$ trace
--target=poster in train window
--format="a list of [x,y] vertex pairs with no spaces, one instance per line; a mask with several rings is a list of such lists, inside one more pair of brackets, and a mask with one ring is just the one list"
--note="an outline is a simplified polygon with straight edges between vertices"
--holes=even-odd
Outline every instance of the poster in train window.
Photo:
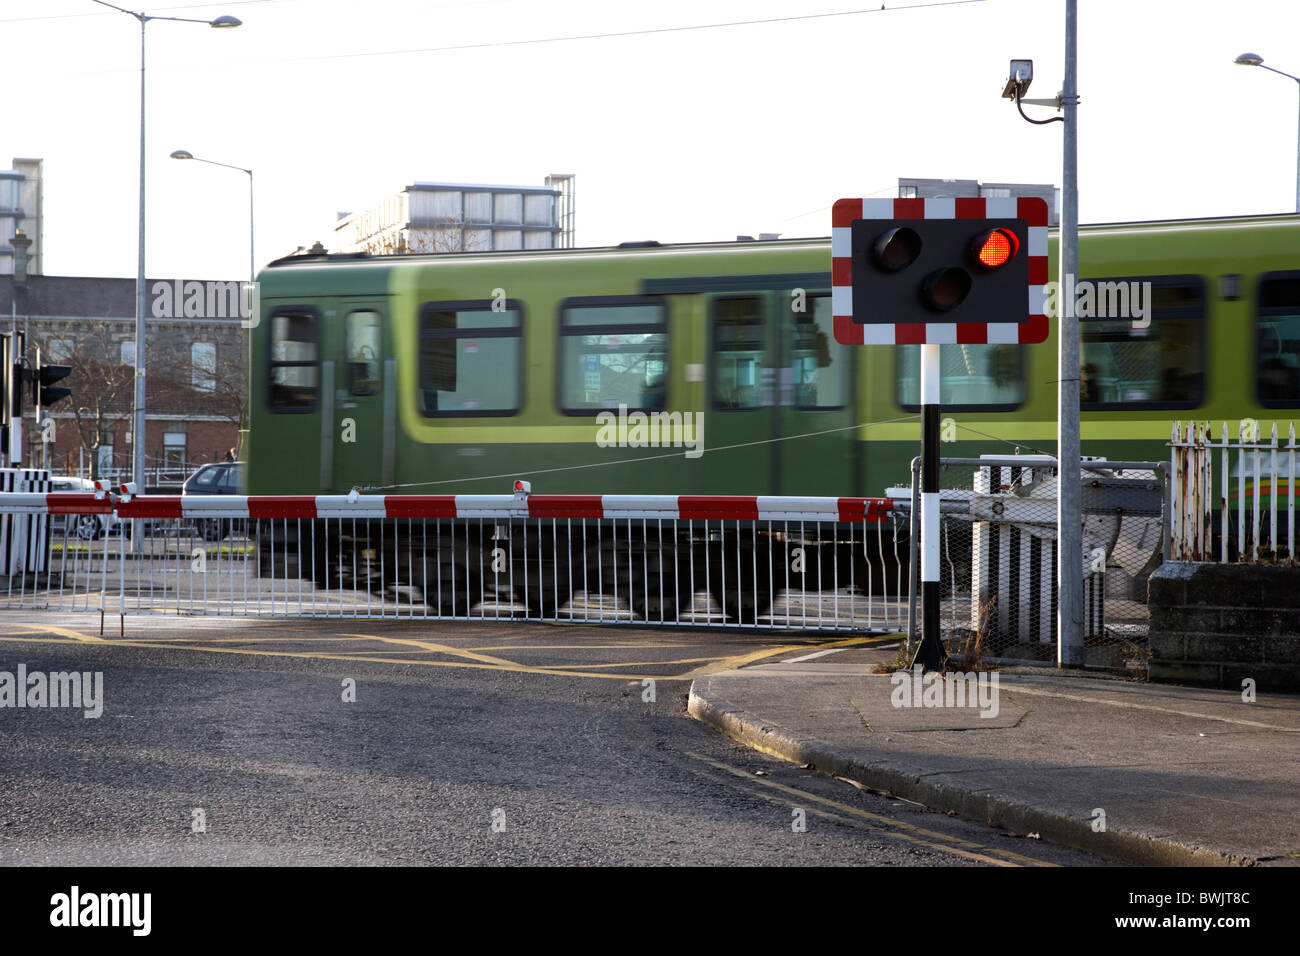
[[660,300],[650,297],[631,297],[627,300],[569,300],[561,311],[559,399],[562,410],[572,413],[620,409],[664,410],[666,398],[667,350],[666,311]]

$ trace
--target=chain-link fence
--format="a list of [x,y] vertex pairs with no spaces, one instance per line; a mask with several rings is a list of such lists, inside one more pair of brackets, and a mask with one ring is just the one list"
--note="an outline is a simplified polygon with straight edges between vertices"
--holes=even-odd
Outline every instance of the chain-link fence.
[[[943,459],[941,507],[941,631],[950,654],[961,658],[1055,661],[1057,653],[1057,478],[1056,460],[1048,456],[1018,456],[1009,458]],[[1147,579],[1162,561],[1163,467],[1160,463],[1088,461],[1081,472],[1083,613],[1085,665],[1112,668],[1145,667],[1148,626]],[[913,612],[911,633],[916,639],[919,615]],[[919,595],[919,577],[914,583],[914,594]]]

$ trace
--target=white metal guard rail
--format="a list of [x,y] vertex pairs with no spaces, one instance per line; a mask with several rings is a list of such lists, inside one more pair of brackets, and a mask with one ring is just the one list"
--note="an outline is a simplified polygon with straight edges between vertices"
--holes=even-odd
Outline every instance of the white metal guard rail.
[[[8,605],[141,613],[155,612],[295,616],[510,618],[839,630],[895,630],[905,618],[906,531],[887,498],[650,495],[358,495],[321,496],[107,496],[84,493],[0,494],[0,512],[7,522],[50,520],[48,565],[9,574]],[[86,530],[84,515],[103,516],[102,543],[75,540],[74,529]]]

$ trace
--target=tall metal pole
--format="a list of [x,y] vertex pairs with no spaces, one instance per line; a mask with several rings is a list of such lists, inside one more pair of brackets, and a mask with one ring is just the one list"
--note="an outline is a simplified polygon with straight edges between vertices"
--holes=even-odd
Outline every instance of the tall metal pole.
[[[137,287],[136,292],[136,320],[135,393],[132,426],[132,478],[141,493],[145,490],[146,410],[145,370],[146,366],[145,343],[145,310],[146,288],[145,265],[145,186],[146,164],[145,160],[146,52],[146,27],[149,20],[158,19],[182,22],[205,23],[214,28],[229,28],[241,26],[241,21],[234,17],[224,16],[211,20],[176,17],[159,17],[125,9],[105,0],[94,0],[97,4],[108,7],[136,18],[140,24],[141,35],[140,76],[140,136]],[[132,549],[137,552],[143,548],[143,539],[140,535],[140,522],[132,521]]]
[[1082,553],[1080,468],[1079,341],[1075,294],[1078,257],[1077,108],[1077,0],[1066,0],[1065,75],[1062,99],[1064,118],[1062,204],[1059,238],[1059,293],[1058,518],[1058,666],[1079,666],[1083,664]]
[[249,282],[255,281],[254,229],[253,177],[253,173],[250,168],[247,172],[250,182],[249,186],[250,210],[250,236],[249,247],[250,265]]
[[[140,494],[145,492],[146,408],[145,378],[146,360],[145,311],[146,289],[145,262],[146,198],[145,185],[146,157],[145,116],[145,41],[147,20],[141,16],[140,126],[138,253],[135,329],[135,394],[132,432],[133,452],[132,478]],[[132,550],[138,552],[143,546],[139,522],[132,522]]]

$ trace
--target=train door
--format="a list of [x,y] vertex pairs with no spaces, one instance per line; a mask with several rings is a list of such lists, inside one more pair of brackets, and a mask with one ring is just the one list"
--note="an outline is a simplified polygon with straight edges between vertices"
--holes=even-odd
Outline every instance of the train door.
[[247,489],[250,494],[312,493],[319,487],[323,408],[327,399],[321,385],[324,324],[320,310],[311,304],[265,302],[267,320],[252,333],[257,341],[255,360],[260,379],[251,404],[247,451],[249,463]]
[[394,364],[385,351],[386,312],[384,303],[372,300],[345,300],[335,313],[342,320],[333,324],[338,333],[334,340],[333,357],[337,359],[333,374],[333,479],[329,484],[335,489],[345,491],[355,487],[380,486],[392,483],[393,435]]
[[776,444],[780,482],[773,492],[784,495],[851,496],[882,493],[859,488],[855,472],[857,437],[854,433],[853,367],[855,349],[835,342],[830,296],[822,294],[814,295],[797,289],[777,296],[773,304],[779,330],[774,340],[777,347],[777,433],[783,440]]
[[773,494],[776,488],[778,455],[773,443],[777,376],[773,351],[771,296],[764,294],[713,296],[708,301],[709,362],[707,427],[705,432],[706,462],[710,462],[703,484],[708,491],[738,494]]

